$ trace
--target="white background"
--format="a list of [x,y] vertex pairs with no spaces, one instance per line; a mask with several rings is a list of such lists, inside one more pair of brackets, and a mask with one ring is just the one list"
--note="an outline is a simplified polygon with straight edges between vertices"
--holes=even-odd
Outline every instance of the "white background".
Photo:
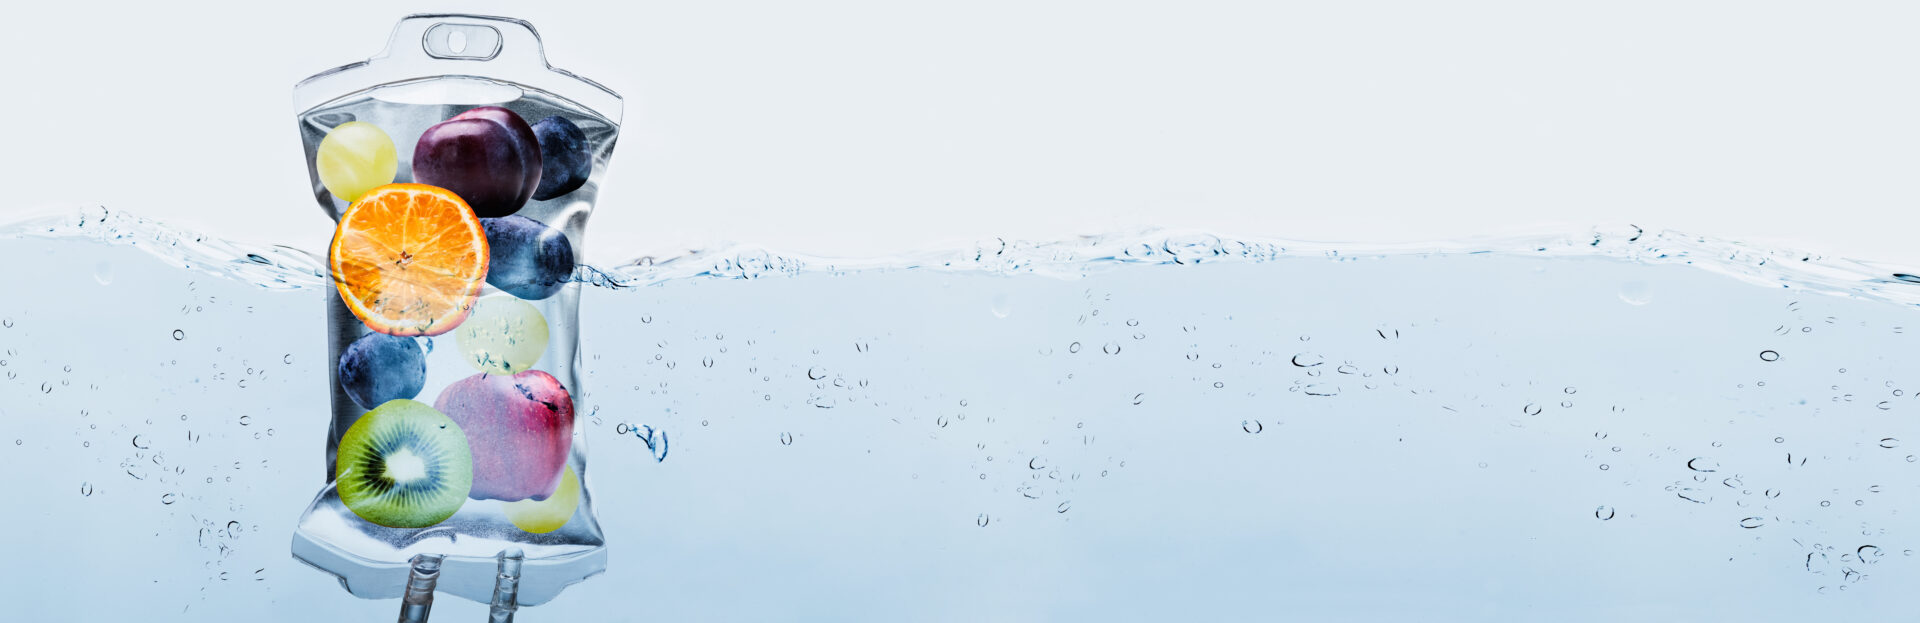
[[1919,265],[1914,244],[1920,105],[1914,67],[1920,58],[1920,10],[1903,3],[1621,2],[1594,3],[1478,2],[702,2],[540,3],[332,1],[216,6],[150,1],[105,10],[89,2],[37,2],[11,8],[0,55],[6,129],[0,136],[0,221],[47,207],[99,204],[236,240],[323,249],[331,226],[308,194],[288,92],[307,75],[376,54],[395,20],[409,12],[454,10],[525,17],[543,33],[550,61],[627,95],[627,123],[594,224],[588,260],[604,262],[729,240],[816,254],[861,256],[947,246],[992,236],[1040,239],[1159,226],[1314,240],[1412,241],[1629,223]]

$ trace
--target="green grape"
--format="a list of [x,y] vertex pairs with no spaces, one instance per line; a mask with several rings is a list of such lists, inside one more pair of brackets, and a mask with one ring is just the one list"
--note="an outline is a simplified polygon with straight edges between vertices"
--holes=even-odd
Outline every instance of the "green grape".
[[504,503],[502,507],[503,514],[517,527],[526,532],[540,534],[553,532],[566,524],[578,508],[581,488],[578,476],[570,465],[564,469],[561,481],[552,495],[542,502],[529,499]]
[[539,310],[531,304],[509,295],[500,295],[479,299],[469,316],[456,330],[456,340],[463,357],[478,370],[487,374],[510,375],[531,369],[543,354],[549,339],[548,325]]
[[396,175],[398,158],[394,144],[386,133],[372,124],[355,121],[337,126],[324,137],[317,149],[315,164],[321,182],[333,196],[352,203],[374,188],[391,183]]

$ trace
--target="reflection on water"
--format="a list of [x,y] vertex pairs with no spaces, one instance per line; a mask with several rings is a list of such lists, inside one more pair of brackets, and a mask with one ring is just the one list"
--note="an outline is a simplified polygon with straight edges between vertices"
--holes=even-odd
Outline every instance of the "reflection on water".
[[[1920,439],[1920,368],[1912,357],[1915,287],[1874,266],[1631,229],[1597,236],[1356,250],[1198,236],[1116,237],[1047,244],[990,242],[965,251],[866,261],[802,258],[742,249],[583,271],[584,392],[597,509],[611,545],[610,571],[521,614],[524,620],[1520,620],[1660,620],[1901,615],[1911,608],[1920,470],[1908,440]],[[65,222],[43,236],[0,236],[6,298],[0,300],[0,457],[14,503],[2,521],[31,573],[13,575],[0,596],[26,605],[21,620],[331,620],[392,617],[396,602],[357,600],[286,554],[292,525],[318,483],[326,423],[323,325],[312,263],[296,252],[228,244],[101,212],[108,234]],[[436,618],[480,618],[484,605],[443,598]],[[114,599],[52,600],[81,580]]]

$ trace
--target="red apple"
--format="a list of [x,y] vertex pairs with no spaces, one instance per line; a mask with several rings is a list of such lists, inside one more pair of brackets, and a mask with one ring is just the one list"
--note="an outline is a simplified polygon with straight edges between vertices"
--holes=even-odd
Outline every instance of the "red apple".
[[511,376],[480,374],[450,384],[438,397],[434,407],[455,421],[467,437],[473,460],[473,483],[468,497],[475,499],[495,499],[506,501],[547,499],[559,485],[569,453],[573,420],[573,405],[570,395],[557,379],[542,370],[528,370]]

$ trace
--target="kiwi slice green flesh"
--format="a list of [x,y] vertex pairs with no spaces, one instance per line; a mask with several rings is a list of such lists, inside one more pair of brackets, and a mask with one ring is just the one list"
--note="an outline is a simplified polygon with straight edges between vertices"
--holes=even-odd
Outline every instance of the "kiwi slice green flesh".
[[343,504],[362,519],[379,525],[397,528],[421,528],[438,524],[456,513],[468,497],[472,482],[472,460],[465,434],[452,419],[422,402],[398,398],[381,405],[359,417],[342,438],[337,451],[336,476],[337,492]]

